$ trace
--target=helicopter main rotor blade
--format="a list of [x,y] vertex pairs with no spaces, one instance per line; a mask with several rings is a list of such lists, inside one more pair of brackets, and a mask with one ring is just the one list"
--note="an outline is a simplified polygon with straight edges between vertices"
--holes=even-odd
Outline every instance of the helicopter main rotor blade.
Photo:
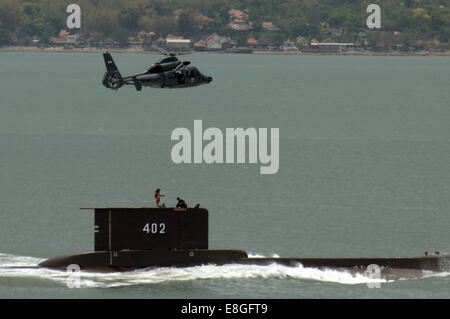
[[150,47],[156,51],[157,51],[162,54],[165,55],[169,56],[167,55],[171,54],[166,50],[155,44],[152,44]]
[[182,65],[181,63],[179,66],[175,68],[175,69],[171,72],[176,73],[184,67],[183,63]]
[[170,52],[163,48],[155,44],[152,44],[150,47],[156,51],[166,56],[176,57],[177,56],[185,55],[189,55],[192,53],[190,52],[179,52],[181,53]]
[[185,67],[191,64],[191,62],[187,61],[180,63],[173,71],[173,72],[177,73],[176,72]]

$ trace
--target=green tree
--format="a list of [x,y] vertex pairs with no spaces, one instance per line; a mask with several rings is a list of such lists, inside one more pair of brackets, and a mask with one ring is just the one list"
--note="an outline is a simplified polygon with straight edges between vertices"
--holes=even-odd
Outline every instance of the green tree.
[[197,25],[195,19],[194,14],[190,12],[183,11],[179,16],[178,19],[178,32],[181,34],[186,35],[190,35],[194,33],[195,33]]
[[8,31],[15,32],[18,25],[20,21],[20,8],[18,4],[14,1],[10,0],[2,0],[0,3],[0,20],[1,28]]
[[121,11],[118,16],[119,23],[122,28],[128,29],[132,31],[136,31],[138,28],[139,19],[142,13],[141,11],[142,9],[136,5],[126,5]]

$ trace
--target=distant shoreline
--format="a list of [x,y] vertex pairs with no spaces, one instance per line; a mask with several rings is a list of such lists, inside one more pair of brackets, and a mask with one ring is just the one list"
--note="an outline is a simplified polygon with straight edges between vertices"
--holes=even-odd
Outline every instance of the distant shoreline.
[[[243,54],[266,55],[297,56],[322,56],[326,55],[341,56],[412,56],[410,57],[419,56],[450,56],[450,51],[435,52],[435,51],[404,52],[394,51],[383,52],[365,51],[352,51],[337,53],[339,52],[321,53],[308,52],[278,51],[253,50],[253,53],[225,53],[226,54]],[[15,46],[8,47],[0,47],[0,52],[35,53],[100,53],[106,51],[117,53],[142,53],[157,54],[157,52],[147,51],[143,49],[125,48],[76,48],[72,49],[56,48],[19,47]],[[211,54],[223,53],[225,52],[204,52],[192,51],[192,53]]]

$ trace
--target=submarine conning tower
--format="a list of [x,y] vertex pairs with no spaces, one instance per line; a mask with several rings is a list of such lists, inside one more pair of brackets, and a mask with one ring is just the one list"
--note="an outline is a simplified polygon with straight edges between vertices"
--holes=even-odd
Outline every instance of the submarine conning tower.
[[164,250],[187,249],[208,249],[208,225],[209,213],[207,209],[200,208],[94,208],[95,224],[94,229],[95,237],[95,251],[143,250]]
[[94,241],[95,251],[83,254],[52,258],[41,263],[41,267],[63,269],[71,265],[77,265],[83,270],[117,270],[143,268],[155,266],[186,266],[208,264],[212,263],[219,264],[229,262],[239,261],[248,257],[246,252],[238,250],[209,250],[208,240],[209,236],[209,213],[207,209],[201,208],[82,208],[82,210],[94,211]]

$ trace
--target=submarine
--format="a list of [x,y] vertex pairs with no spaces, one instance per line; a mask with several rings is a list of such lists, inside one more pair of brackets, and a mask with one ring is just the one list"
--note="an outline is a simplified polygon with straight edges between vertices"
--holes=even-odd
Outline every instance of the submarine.
[[375,265],[380,271],[380,278],[386,279],[395,278],[418,277],[422,276],[424,272],[441,272],[450,270],[450,255],[428,255],[417,257],[354,258],[252,258],[243,250],[219,250],[209,249],[209,214],[208,209],[198,207],[194,208],[81,208],[94,212],[94,252],[51,258],[39,264],[37,267],[41,267],[65,271],[70,265],[77,265],[82,271],[91,272],[122,272],[154,267],[185,267],[205,265],[224,265],[229,264],[262,265],[276,264],[295,267],[300,265],[306,268],[345,270],[355,273],[367,274],[367,270]]

